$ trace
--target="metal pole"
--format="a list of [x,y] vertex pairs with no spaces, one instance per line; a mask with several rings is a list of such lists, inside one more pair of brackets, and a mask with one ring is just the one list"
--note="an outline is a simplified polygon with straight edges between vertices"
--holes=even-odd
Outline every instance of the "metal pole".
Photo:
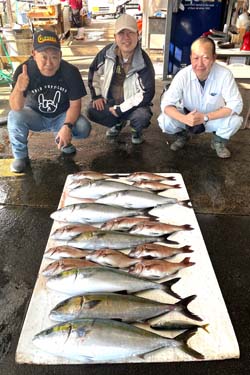
[[6,6],[7,18],[8,22],[12,27],[14,22],[14,21],[13,17],[11,4],[11,0],[6,0]]
[[166,15],[165,34],[164,52],[163,69],[163,80],[166,80],[168,75],[169,55],[170,40],[171,32],[172,19],[173,7],[173,1],[169,0],[167,0],[167,11]]

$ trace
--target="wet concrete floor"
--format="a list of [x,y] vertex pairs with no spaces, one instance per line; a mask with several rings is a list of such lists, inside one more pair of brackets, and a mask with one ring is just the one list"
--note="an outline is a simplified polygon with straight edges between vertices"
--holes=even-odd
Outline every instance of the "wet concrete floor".
[[[138,146],[132,146],[129,128],[125,128],[116,142],[110,142],[105,137],[105,129],[94,123],[90,139],[75,142],[78,151],[74,157],[63,157],[57,152],[52,135],[31,134],[29,144],[31,167],[24,175],[16,176],[8,171],[12,157],[5,125],[0,127],[0,177],[0,245],[0,375],[63,374],[107,375],[114,371],[119,374],[146,374],[160,373],[177,374],[190,373],[199,375],[204,374],[250,374],[250,336],[249,319],[250,303],[249,299],[250,283],[249,269],[250,259],[250,153],[249,141],[250,130],[241,130],[234,136],[229,145],[233,156],[228,160],[219,160],[210,147],[210,135],[203,135],[192,138],[186,148],[177,153],[171,152],[167,143],[173,141],[171,137],[162,134],[156,120],[159,110],[159,97],[165,82],[157,78],[157,93],[154,100],[154,115],[151,126],[144,132],[145,142]],[[50,366],[20,365],[15,363],[15,353],[25,314],[33,289],[52,224],[49,214],[57,208],[67,175],[82,170],[92,170],[109,173],[124,173],[138,171],[161,172],[161,173],[174,172],[182,174],[191,200],[224,298],[239,342],[241,358],[220,361],[177,363],[112,365]],[[77,64],[82,71],[85,79],[88,65],[99,48],[112,38],[113,20],[95,22],[92,26],[92,32],[103,32],[97,41],[87,41],[81,45],[74,42],[69,46],[65,43],[64,55]],[[249,104],[249,94],[245,89],[250,82],[238,82],[244,92],[245,110]],[[7,94],[1,100],[4,115],[8,113]],[[157,65],[160,61],[158,55],[151,51],[151,58]],[[88,103],[89,96],[83,99],[83,107]]]

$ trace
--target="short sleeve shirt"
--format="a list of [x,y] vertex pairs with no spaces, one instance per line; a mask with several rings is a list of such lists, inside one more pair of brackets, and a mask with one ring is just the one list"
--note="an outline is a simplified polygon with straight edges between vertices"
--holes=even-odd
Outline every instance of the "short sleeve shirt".
[[[71,101],[80,99],[87,94],[80,72],[76,67],[66,61],[62,60],[59,68],[55,75],[51,77],[46,77],[41,74],[33,58],[31,58],[25,62],[28,69],[28,74],[30,79],[28,87],[25,93],[26,99],[25,105],[44,116],[49,118],[53,118],[64,112],[66,112],[69,107]],[[15,86],[18,76],[22,71],[22,64],[15,71],[13,79],[13,86]]]

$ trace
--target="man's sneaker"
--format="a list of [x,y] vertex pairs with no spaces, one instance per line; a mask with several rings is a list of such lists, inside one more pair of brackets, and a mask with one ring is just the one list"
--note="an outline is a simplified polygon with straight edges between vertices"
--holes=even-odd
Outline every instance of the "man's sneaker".
[[170,149],[173,151],[177,151],[183,148],[187,142],[189,138],[189,137],[188,133],[184,130],[176,134],[177,138],[176,141],[171,144]]
[[132,144],[137,145],[138,145],[142,143],[143,143],[143,141],[142,137],[139,133],[135,132],[132,132],[132,139],[131,137]]
[[10,168],[11,172],[18,173],[22,173],[30,163],[30,161],[28,157],[24,158],[18,159],[14,159],[14,161],[13,161]]
[[211,148],[216,151],[217,156],[220,158],[229,158],[231,155],[231,153],[224,142],[220,142],[212,140],[211,143]]
[[121,131],[126,125],[126,121],[122,121],[121,123],[117,124],[106,131],[106,137],[109,138],[114,138],[118,136]]
[[61,147],[61,152],[65,154],[71,154],[76,153],[76,147],[74,146],[75,145],[69,144],[66,146]]

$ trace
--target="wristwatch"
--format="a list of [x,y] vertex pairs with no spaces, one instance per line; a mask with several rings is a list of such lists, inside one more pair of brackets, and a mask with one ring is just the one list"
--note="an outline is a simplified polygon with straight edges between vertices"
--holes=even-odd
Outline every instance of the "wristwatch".
[[66,122],[62,125],[66,125],[71,131],[73,127],[73,124],[69,122]]
[[209,117],[206,115],[204,115],[204,124],[205,124],[209,121]]

